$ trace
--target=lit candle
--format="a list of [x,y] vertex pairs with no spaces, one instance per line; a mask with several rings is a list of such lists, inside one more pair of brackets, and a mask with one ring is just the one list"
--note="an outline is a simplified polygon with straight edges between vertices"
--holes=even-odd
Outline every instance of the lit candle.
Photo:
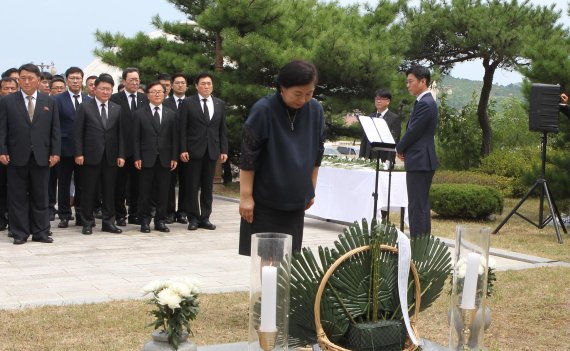
[[481,255],[477,253],[470,252],[467,257],[465,278],[464,279],[461,308],[466,309],[475,309],[476,288],[477,289],[479,267],[481,262]]
[[260,331],[267,332],[273,332],[277,331],[276,322],[276,300],[277,278],[277,267],[269,266],[263,266],[261,273],[261,320]]

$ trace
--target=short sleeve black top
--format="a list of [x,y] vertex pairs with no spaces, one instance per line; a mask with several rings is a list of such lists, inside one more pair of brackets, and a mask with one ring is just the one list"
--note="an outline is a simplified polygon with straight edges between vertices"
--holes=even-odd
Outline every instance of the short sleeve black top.
[[311,178],[314,167],[320,166],[324,150],[325,128],[323,107],[313,98],[299,110],[292,110],[287,108],[279,92],[261,99],[253,106],[242,130],[242,139],[240,165],[241,169],[255,171],[253,190],[254,201],[271,208],[288,211],[303,209],[306,205],[315,195]]

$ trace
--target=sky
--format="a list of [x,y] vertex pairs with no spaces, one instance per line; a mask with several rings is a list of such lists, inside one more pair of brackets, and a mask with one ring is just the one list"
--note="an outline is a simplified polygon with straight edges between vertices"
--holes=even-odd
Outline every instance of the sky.
[[[85,67],[94,60],[93,50],[98,46],[94,34],[97,29],[114,33],[120,32],[130,38],[139,32],[147,33],[155,30],[151,23],[152,16],[159,14],[164,21],[186,20],[185,16],[166,0],[97,0],[84,7],[85,2],[77,0],[28,0],[25,7],[36,9],[23,11],[18,1],[3,1],[1,6],[3,15],[2,22],[5,32],[0,38],[3,49],[0,54],[0,71],[29,62],[37,64],[53,64],[59,74],[71,66]],[[451,73],[454,77],[481,80],[483,75],[481,63],[476,61],[458,65]],[[504,85],[521,81],[522,77],[517,73],[498,70],[495,75],[495,83]],[[570,28],[570,19],[567,15],[566,1],[556,0],[531,0],[532,4],[545,5],[556,4],[557,8],[562,11],[564,24]],[[379,1],[373,0],[338,0],[342,4],[368,3],[374,6]],[[30,38],[30,43],[26,43],[26,38]],[[9,29],[11,34],[5,34]],[[414,0],[410,3],[418,2]]]

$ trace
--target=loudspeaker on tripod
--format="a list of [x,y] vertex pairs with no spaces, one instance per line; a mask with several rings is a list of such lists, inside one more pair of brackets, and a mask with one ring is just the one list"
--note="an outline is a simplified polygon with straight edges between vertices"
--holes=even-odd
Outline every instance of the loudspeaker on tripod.
[[529,130],[532,131],[546,132],[559,133],[559,109],[561,89],[559,85],[535,83],[531,88],[529,124]]

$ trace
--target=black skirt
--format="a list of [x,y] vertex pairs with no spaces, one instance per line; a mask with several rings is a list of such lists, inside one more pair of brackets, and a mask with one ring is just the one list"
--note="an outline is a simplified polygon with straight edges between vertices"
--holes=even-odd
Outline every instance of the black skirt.
[[300,251],[302,246],[303,231],[305,210],[287,211],[279,210],[267,207],[256,203],[254,209],[253,217],[254,219],[252,223],[248,223],[242,217],[240,225],[239,255],[243,255],[250,256],[251,252],[251,234],[268,232],[289,234],[292,235],[292,247],[293,251]]

